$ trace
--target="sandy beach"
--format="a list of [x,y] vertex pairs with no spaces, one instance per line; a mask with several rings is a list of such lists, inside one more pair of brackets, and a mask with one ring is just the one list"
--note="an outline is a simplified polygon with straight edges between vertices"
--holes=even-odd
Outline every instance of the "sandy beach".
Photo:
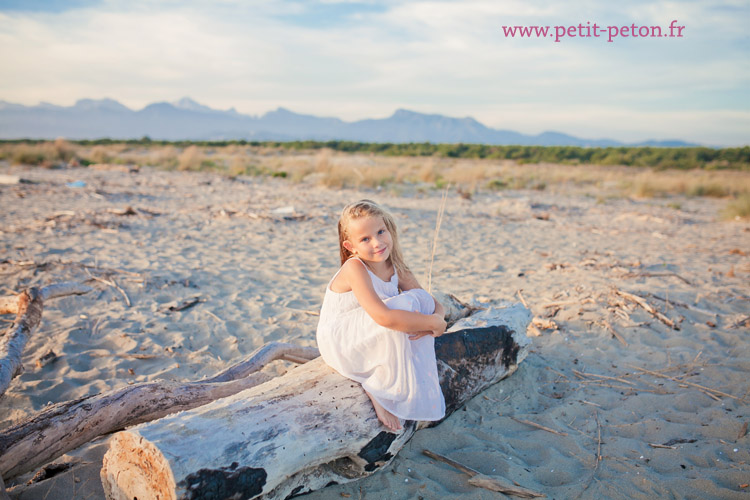
[[[679,196],[656,198],[602,197],[580,188],[549,187],[543,190],[479,190],[468,197],[449,189],[432,276],[432,288],[484,303],[525,300],[537,320],[531,353],[515,374],[485,391],[436,427],[419,431],[387,468],[366,479],[317,491],[307,499],[491,499],[502,495],[468,485],[465,474],[421,454],[427,448],[491,476],[499,476],[552,498],[621,499],[750,499],[750,403],[750,220],[720,221],[722,199]],[[0,296],[63,281],[85,282],[96,289],[87,295],[50,300],[23,356],[26,370],[0,399],[0,427],[5,428],[54,402],[64,401],[143,381],[164,380],[188,381],[215,374],[267,342],[279,340],[315,346],[315,327],[326,284],[338,268],[337,216],[344,204],[365,197],[383,204],[395,214],[405,258],[425,288],[441,189],[415,185],[393,188],[340,189],[270,177],[228,177],[216,173],[114,168],[30,169],[0,165],[0,174],[20,176],[31,183],[0,185]],[[99,473],[107,437],[59,458],[78,464],[53,478],[27,485],[32,473],[5,482],[12,499],[103,499]],[[294,365],[277,361],[269,370],[279,374]],[[662,314],[666,322],[647,311],[633,295]],[[187,300],[195,304],[173,311]],[[51,351],[55,360],[42,360]]]

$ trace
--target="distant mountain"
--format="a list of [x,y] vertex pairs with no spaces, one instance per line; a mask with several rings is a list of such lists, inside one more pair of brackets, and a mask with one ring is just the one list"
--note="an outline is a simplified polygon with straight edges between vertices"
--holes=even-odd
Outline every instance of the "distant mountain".
[[678,140],[645,142],[628,144],[608,139],[590,140],[552,131],[536,135],[527,135],[509,130],[500,130],[487,127],[471,117],[455,118],[400,109],[388,118],[346,122],[337,118],[298,114],[282,107],[258,117],[238,113],[234,110],[216,110],[185,97],[177,101],[152,103],[137,112],[112,99],[81,99],[68,108],[44,102],[34,107],[0,101],[0,139],[36,138],[47,139],[62,137],[73,139],[92,139],[101,138],[128,139],[146,136],[160,140],[229,140],[233,139],[285,141],[298,140],[347,140],[361,142],[380,142],[401,143],[420,142],[443,143],[473,143],[507,145],[578,146],[602,146],[641,145],[678,147],[695,145]]

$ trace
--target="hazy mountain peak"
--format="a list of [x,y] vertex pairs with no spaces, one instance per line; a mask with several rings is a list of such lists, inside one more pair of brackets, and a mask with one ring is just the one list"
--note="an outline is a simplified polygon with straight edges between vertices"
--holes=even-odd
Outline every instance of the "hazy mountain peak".
[[216,111],[209,107],[201,104],[187,96],[182,98],[177,101],[170,103],[176,108],[189,111],[210,112]]
[[114,99],[106,98],[101,99],[81,99],[75,102],[74,108],[81,110],[100,110],[123,111],[129,111],[129,109]]

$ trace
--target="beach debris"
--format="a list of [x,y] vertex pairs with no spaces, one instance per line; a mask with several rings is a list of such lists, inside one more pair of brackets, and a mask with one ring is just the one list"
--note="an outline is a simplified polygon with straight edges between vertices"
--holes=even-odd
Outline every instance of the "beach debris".
[[545,494],[540,493],[521,487],[516,484],[510,484],[496,477],[487,476],[473,469],[451,459],[433,452],[429,450],[425,449],[422,453],[430,458],[443,462],[461,471],[470,476],[469,484],[489,490],[498,492],[523,498],[546,498]]
[[614,327],[606,319],[602,319],[601,322],[604,327],[611,333],[613,337],[617,339],[623,346],[627,347],[628,344],[622,335],[616,331]]
[[680,328],[670,319],[658,311],[643,298],[637,295],[625,292],[616,288],[613,290],[619,295],[626,299],[633,301],[639,305],[648,312],[668,326],[675,330],[680,330]]
[[746,434],[747,436],[748,428],[748,421],[744,422],[738,434],[737,439],[738,440],[742,439]]
[[558,326],[553,320],[534,317],[532,320],[532,324],[538,328],[542,330],[558,330]]
[[78,181],[74,181],[66,183],[66,186],[72,188],[82,188],[86,186],[86,182],[81,180],[76,180]]
[[0,477],[11,478],[34,469],[100,436],[140,423],[156,419],[175,412],[193,408],[258,385],[269,380],[270,376],[259,371],[274,360],[285,360],[300,364],[320,355],[316,348],[298,346],[286,343],[272,342],[257,349],[242,361],[229,367],[213,377],[195,382],[152,382],[136,384],[99,394],[46,406],[43,410],[23,421],[0,432]]
[[129,298],[126,292],[115,282],[114,278],[110,278],[109,280],[94,275],[90,272],[88,268],[84,268],[86,272],[93,280],[101,282],[118,290],[123,297],[127,306],[131,308],[131,303]]
[[107,208],[107,212],[109,213],[120,216],[128,216],[137,215],[137,212],[130,206],[128,206],[124,209]]
[[[87,293],[93,289],[89,287],[75,282],[67,282],[48,286],[38,289],[33,287],[17,295],[15,305],[7,297],[0,301],[0,306],[4,308],[4,313],[16,313],[16,318],[4,335],[0,339],[0,396],[6,392],[12,380],[23,372],[21,357],[25,346],[34,330],[40,322],[45,301],[54,298],[69,295],[77,295]],[[5,476],[1,471],[0,476]]]
[[42,355],[36,362],[36,367],[41,368],[54,361],[57,360],[58,356],[53,350],[49,350],[46,354]]
[[627,365],[644,373],[662,378],[668,379],[677,383],[697,388],[702,392],[719,401],[719,396],[729,397],[736,400],[741,401],[742,399],[733,395],[695,383],[673,377],[643,368],[632,365]]
[[555,430],[525,419],[520,419],[510,416],[509,418],[515,421],[544,431],[563,436],[567,436],[567,433]]
[[624,278],[647,277],[673,277],[677,278],[685,283],[685,284],[692,285],[690,281],[676,273],[672,272],[631,272],[621,276]]
[[748,327],[750,327],[750,316],[746,316],[748,317],[741,318],[734,322],[730,327],[731,328]]
[[524,297],[522,293],[522,289],[518,289],[520,290],[517,290],[517,294],[519,298],[519,299],[522,303],[527,309],[531,309],[530,308]]
[[18,184],[22,182],[21,178],[19,176],[0,174],[0,185],[11,185]]
[[190,308],[203,301],[200,296],[196,296],[184,300],[178,304],[170,306],[165,309],[165,312],[177,312],[185,310]]
[[82,462],[79,459],[78,461],[74,461],[62,463],[55,463],[47,464],[34,474],[34,476],[25,484],[29,485],[40,482],[44,480],[50,479],[69,470]]
[[[343,377],[319,358],[297,367],[266,383],[192,410],[178,413],[114,434],[104,457],[101,477],[107,498],[170,498],[203,497],[210,491],[219,498],[285,498],[324,487],[332,481],[342,484],[367,476],[386,466],[420,428],[433,424],[408,421],[398,433],[386,431],[377,418],[371,403],[361,386]],[[520,303],[504,307],[481,310],[456,322],[446,334],[434,340],[439,374],[446,401],[446,417],[483,390],[514,372],[529,352],[531,342],[524,333],[531,315]],[[195,446],[195,435],[203,436],[212,446]],[[239,473],[244,480],[236,481]]]

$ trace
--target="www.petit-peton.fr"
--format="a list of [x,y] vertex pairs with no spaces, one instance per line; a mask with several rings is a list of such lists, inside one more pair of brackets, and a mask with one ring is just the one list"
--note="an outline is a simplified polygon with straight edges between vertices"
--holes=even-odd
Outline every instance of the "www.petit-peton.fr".
[[505,37],[536,38],[555,38],[554,42],[559,42],[564,38],[600,38],[603,34],[607,34],[607,42],[612,42],[616,38],[662,38],[684,38],[683,32],[685,26],[677,26],[677,20],[673,20],[668,27],[654,26],[640,26],[635,24],[618,26],[614,25],[603,26],[587,21],[585,25],[581,22],[577,25],[535,26],[502,26]]

